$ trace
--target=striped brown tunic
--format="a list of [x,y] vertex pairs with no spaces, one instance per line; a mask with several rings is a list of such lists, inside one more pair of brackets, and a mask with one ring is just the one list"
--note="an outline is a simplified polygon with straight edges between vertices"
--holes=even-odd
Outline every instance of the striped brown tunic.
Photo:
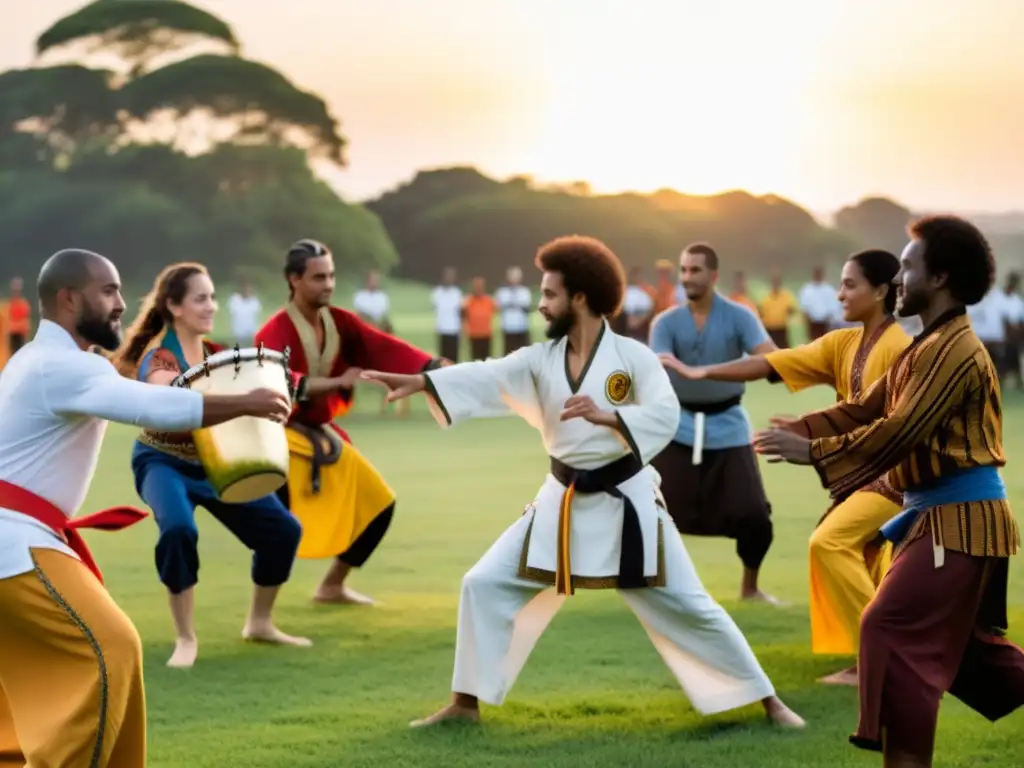
[[[811,458],[825,486],[836,495],[845,495],[886,474],[893,488],[900,492],[930,484],[947,473],[974,467],[1006,465],[1002,445],[1002,415],[999,383],[991,359],[974,332],[963,308],[945,314],[922,332],[896,360],[886,375],[875,382],[856,402],[845,402],[807,416],[801,421],[806,434],[812,438]],[[928,510],[917,520],[905,543],[931,532],[934,543],[950,550],[976,556],[1007,557],[1017,552],[1020,536],[1007,500],[937,506]]]

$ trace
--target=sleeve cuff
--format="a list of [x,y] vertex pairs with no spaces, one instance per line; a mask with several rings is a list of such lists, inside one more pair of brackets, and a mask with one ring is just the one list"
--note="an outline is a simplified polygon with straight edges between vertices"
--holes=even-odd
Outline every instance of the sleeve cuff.
[[765,380],[772,384],[782,383],[783,381],[782,377],[771,363],[771,362],[766,359],[766,362],[769,366],[769,372]]
[[620,412],[616,411],[615,415],[619,428],[620,432],[625,440],[630,450],[636,458],[642,461],[643,457],[640,450],[633,437],[626,422]]
[[820,440],[815,439],[811,441],[810,450],[810,454],[811,464],[818,475],[823,488],[831,491],[829,479],[825,470],[821,465],[820,448]]
[[428,396],[432,399],[443,416],[448,426],[451,426],[452,420],[448,410],[438,393],[436,388],[427,372],[423,373],[425,385],[425,390]]
[[203,425],[205,407],[203,395],[199,392],[189,390],[185,390],[188,394],[192,396],[190,421],[192,422],[191,429],[201,429]]

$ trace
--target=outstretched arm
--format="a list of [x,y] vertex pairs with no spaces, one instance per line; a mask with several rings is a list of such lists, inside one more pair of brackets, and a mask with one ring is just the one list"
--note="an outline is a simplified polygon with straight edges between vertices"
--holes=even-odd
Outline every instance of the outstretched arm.
[[799,428],[802,433],[813,439],[822,439],[846,434],[871,424],[885,417],[888,387],[887,376],[882,376],[872,384],[858,400],[851,402],[840,402],[827,408],[807,414],[799,420]]
[[911,377],[899,398],[883,417],[843,434],[815,439],[811,444],[811,459],[825,486],[839,494],[851,492],[874,480],[901,462],[915,446],[927,439],[955,408],[959,408],[971,392],[981,385],[981,373],[972,359],[957,365],[947,359],[947,365],[941,367],[952,374],[948,376],[941,375],[939,370],[924,370]]
[[685,378],[693,380],[707,379],[716,381],[739,382],[749,382],[768,378],[772,373],[772,369],[764,355],[749,356],[721,364],[706,366],[687,366],[669,353],[657,356],[666,368],[673,370]]
[[864,427],[884,418],[887,397],[886,377],[882,377],[855,403],[842,402],[829,408],[809,414],[801,418],[774,417],[770,420],[771,428],[756,433],[753,443],[756,452],[768,457],[769,461],[783,460],[798,464],[812,464],[812,440],[827,438],[845,434]]
[[339,321],[342,338],[342,353],[354,368],[404,374],[414,374],[422,372],[437,363],[432,355],[390,334],[384,332],[365,322],[352,313],[344,312]]
[[166,386],[156,386],[122,377],[106,358],[90,353],[82,353],[61,361],[61,365],[50,364],[46,367],[43,379],[42,394],[45,405],[53,414],[88,416],[165,431],[182,431],[200,428],[203,424],[204,407],[203,394],[186,389]]
[[365,371],[362,378],[383,383],[390,391],[389,400],[402,399],[418,392],[426,392],[432,414],[441,426],[449,426],[466,419],[502,416],[517,413],[534,426],[540,425],[540,410],[531,365],[531,356],[536,354],[536,347],[526,347],[502,358],[445,366],[420,374],[395,374],[378,371]]

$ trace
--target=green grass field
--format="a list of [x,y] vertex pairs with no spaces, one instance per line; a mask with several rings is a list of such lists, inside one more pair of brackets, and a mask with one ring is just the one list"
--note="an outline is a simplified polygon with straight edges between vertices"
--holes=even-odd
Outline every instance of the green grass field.
[[[249,599],[249,553],[200,509],[202,567],[197,595],[201,658],[191,671],[165,669],[173,635],[166,598],[152,564],[157,527],[149,520],[124,533],[90,535],[113,594],[136,622],[145,643],[152,768],[218,768],[466,766],[596,767],[841,766],[880,765],[879,757],[850,747],[846,738],[856,724],[856,691],[820,686],[813,681],[848,661],[809,654],[806,541],[827,500],[810,468],[762,465],[775,516],[775,542],[763,569],[763,587],[789,603],[786,607],[738,604],[739,565],[728,540],[688,539],[686,543],[706,586],[740,624],[783,698],[809,721],[806,731],[782,733],[767,727],[758,706],[705,719],[693,711],[631,613],[614,593],[581,592],[568,603],[539,644],[504,708],[484,708],[485,725],[412,731],[406,724],[442,704],[449,694],[460,578],[532,497],[547,466],[538,436],[516,419],[485,420],[442,432],[417,401],[409,419],[378,415],[378,390],[359,391],[359,408],[344,422],[354,440],[384,473],[398,493],[397,514],[389,536],[352,586],[385,602],[376,608],[327,608],[309,602],[327,562],[299,561],[278,605],[277,620],[282,629],[314,638],[311,650],[246,645],[239,635]],[[954,700],[944,702],[936,766],[1024,765],[1024,711],[993,726]],[[128,465],[134,429],[113,426],[85,509],[137,502]],[[745,400],[757,426],[774,413],[792,413],[829,404],[834,395],[825,389],[791,397],[779,388],[756,384]],[[1024,499],[1024,478],[1014,463],[1024,448],[1024,397],[1008,392],[1005,430],[1010,466],[1005,476],[1014,499]],[[420,296],[396,321],[397,330],[432,350],[430,309]],[[1011,637],[1024,642],[1024,566],[1017,560],[1011,578]]]

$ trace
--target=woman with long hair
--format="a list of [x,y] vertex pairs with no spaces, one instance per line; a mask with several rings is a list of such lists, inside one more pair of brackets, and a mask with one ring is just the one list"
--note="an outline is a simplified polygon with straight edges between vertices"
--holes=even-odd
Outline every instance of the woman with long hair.
[[[808,344],[711,366],[691,367],[669,358],[662,361],[685,378],[740,382],[760,380],[783,382],[792,393],[819,384],[833,387],[841,401],[855,401],[885,372],[912,340],[894,319],[896,295],[892,282],[900,267],[897,257],[883,250],[867,250],[851,256],[844,266],[838,298],[842,306],[844,319],[859,325],[830,332]],[[882,478],[845,498],[835,498],[810,538],[810,603],[812,651],[817,654],[857,656],[861,613],[873,597],[889,563],[892,547],[875,544],[880,527],[901,511],[902,497]],[[856,665],[821,679],[824,683],[857,685]]]
[[[203,506],[253,552],[251,575],[254,586],[249,614],[242,633],[246,640],[301,646],[312,645],[307,639],[290,636],[275,628],[270,614],[281,586],[288,580],[301,536],[301,526],[274,493],[245,504],[227,504],[218,498],[198,458],[191,432],[172,433],[143,430],[134,445],[131,462],[137,492],[152,509],[160,532],[155,552],[158,575],[170,594],[170,607],[176,631],[176,646],[167,666],[191,667],[196,660],[198,647],[194,618],[194,592],[199,570],[198,529],[195,520],[195,506]],[[178,263],[162,270],[113,360],[122,375],[155,384],[169,384],[179,374],[219,349],[203,337],[211,331],[217,307],[213,284],[205,267],[196,263]]]

